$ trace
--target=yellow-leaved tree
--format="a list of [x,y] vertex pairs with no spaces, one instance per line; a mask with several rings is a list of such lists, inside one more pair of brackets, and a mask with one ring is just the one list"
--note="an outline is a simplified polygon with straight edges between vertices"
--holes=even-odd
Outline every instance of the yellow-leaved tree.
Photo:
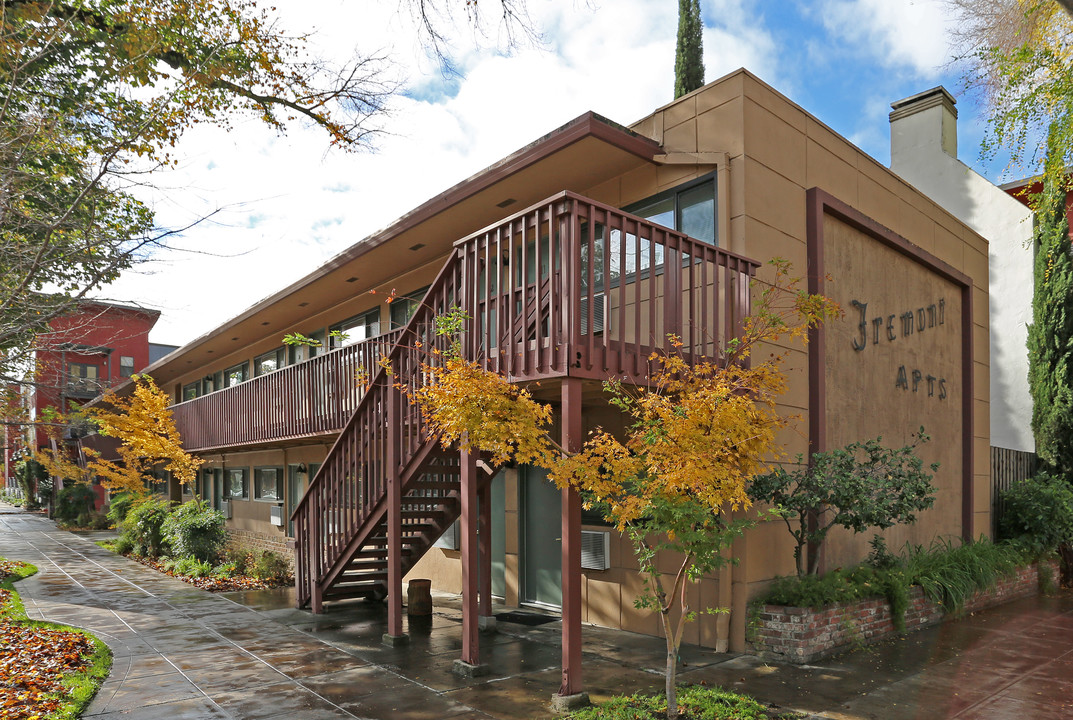
[[[439,434],[442,444],[490,454],[496,463],[511,460],[543,466],[558,487],[576,487],[587,506],[598,510],[631,540],[647,589],[636,605],[659,612],[666,640],[667,718],[678,717],[675,683],[678,653],[687,622],[708,609],[689,607],[687,586],[729,561],[729,544],[756,520],[745,513],[733,514],[750,507],[746,483],[780,455],[775,433],[793,419],[777,410],[777,400],[787,386],[781,367],[788,343],[806,341],[808,329],[841,312],[832,300],[802,291],[786,260],[771,260],[771,281],[763,286],[739,337],[726,343],[718,360],[690,358],[678,338],[671,338],[672,351],[651,355],[651,385],[630,388],[613,378],[604,384],[611,403],[622,411],[625,428],[615,432],[600,429],[592,433],[578,453],[568,454],[548,433],[552,409],[535,401],[527,392],[459,355],[457,342],[452,356],[442,366],[425,368],[435,380],[414,394],[433,434]],[[466,317],[457,311],[437,323],[441,332],[457,334]],[[655,563],[658,554],[679,557],[673,579],[666,579]],[[764,346],[763,359],[755,351]]]
[[133,390],[129,396],[119,396],[109,392],[98,406],[88,409],[87,414],[96,424],[99,434],[116,438],[119,442],[119,461],[104,460],[96,450],[87,449],[87,469],[101,478],[103,485],[110,490],[144,494],[147,490],[145,480],[157,469],[167,470],[180,482],[193,488],[202,460],[191,455],[184,450],[169,407],[170,400],[148,375],[134,375]]

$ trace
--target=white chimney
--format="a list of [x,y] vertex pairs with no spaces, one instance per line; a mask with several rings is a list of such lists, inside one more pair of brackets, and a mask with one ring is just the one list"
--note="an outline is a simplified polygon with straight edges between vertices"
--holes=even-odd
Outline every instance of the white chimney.
[[943,151],[951,157],[957,158],[957,119],[956,100],[944,87],[939,86],[892,103],[892,111],[889,116],[891,128],[891,159],[926,148]]

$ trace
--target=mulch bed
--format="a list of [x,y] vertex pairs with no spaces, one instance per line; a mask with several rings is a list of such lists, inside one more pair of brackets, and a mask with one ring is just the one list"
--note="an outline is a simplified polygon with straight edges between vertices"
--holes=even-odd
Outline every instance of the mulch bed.
[[[56,711],[61,703],[54,697],[48,696],[62,691],[62,676],[84,670],[94,649],[92,643],[79,633],[41,628],[5,616],[0,618],[0,720],[31,720]],[[22,563],[0,560],[0,581],[7,580]],[[0,587],[0,607],[6,606],[12,593]]]

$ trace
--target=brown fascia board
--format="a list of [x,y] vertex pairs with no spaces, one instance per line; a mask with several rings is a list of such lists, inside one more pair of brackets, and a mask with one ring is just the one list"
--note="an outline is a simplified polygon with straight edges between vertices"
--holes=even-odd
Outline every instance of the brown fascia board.
[[139,313],[151,318],[158,319],[161,313],[160,310],[146,308],[136,304],[130,304],[120,303],[89,298],[85,298],[78,302],[78,307],[81,308],[89,306],[95,306]]
[[417,226],[449,208],[566,147],[588,137],[594,137],[648,161],[663,151],[657,142],[593,112],[589,111],[436,196],[402,216],[390,225],[353,245],[298,281],[263,299],[223,324],[188,343],[146,368],[143,373],[152,375],[153,370],[168,363],[171,356],[191,349],[255,315],[267,306],[277,303],[326,276],[343,265],[388,242],[398,235]]

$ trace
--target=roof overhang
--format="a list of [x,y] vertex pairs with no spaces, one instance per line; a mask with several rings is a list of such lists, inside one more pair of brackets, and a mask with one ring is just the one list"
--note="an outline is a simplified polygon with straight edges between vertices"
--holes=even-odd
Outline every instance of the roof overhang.
[[[193,369],[274,334],[281,337],[308,319],[354,297],[359,292],[386,284],[391,279],[446,255],[454,241],[511,213],[565,189],[580,192],[638,167],[655,163],[663,151],[657,142],[593,113],[588,112],[420,205],[385,228],[356,243],[308,275],[259,302],[233,318],[154,363],[144,371],[164,384]],[[399,287],[400,293],[415,289]]]

